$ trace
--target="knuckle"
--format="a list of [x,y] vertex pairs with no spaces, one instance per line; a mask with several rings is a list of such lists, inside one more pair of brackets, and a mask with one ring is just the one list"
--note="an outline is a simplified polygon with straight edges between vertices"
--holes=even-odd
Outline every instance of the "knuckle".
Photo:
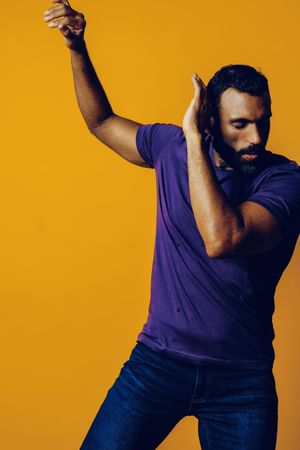
[[77,17],[78,23],[83,24],[85,24],[86,21],[85,21],[84,17],[80,16]]
[[63,18],[58,21],[57,20],[58,27],[64,26],[64,25],[68,24],[68,19],[64,17],[65,18]]
[[48,10],[48,14],[52,14],[57,10],[57,6],[52,6],[54,7],[50,7]]

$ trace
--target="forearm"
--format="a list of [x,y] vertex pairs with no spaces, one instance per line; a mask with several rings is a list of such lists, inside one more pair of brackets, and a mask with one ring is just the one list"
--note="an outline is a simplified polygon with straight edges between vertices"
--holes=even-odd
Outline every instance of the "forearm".
[[70,49],[71,57],[71,63],[77,100],[81,112],[86,123],[89,129],[92,130],[100,123],[113,114],[111,106],[103,88],[100,82],[90,59],[85,42],[80,48],[75,50]]
[[242,219],[238,213],[231,205],[225,193],[220,185],[213,169],[213,166],[205,149],[203,149],[200,135],[186,134],[187,146],[188,174],[191,203],[197,226],[206,246],[207,253],[212,256],[216,256],[228,248],[232,248],[234,242],[238,242],[243,231],[244,227]]

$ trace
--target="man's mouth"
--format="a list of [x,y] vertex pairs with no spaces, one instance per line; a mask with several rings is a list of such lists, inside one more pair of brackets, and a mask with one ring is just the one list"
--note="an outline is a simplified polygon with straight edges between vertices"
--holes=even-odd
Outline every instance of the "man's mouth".
[[240,155],[243,156],[241,157],[247,160],[251,160],[255,159],[258,155],[256,154],[250,154],[252,155],[248,154]]

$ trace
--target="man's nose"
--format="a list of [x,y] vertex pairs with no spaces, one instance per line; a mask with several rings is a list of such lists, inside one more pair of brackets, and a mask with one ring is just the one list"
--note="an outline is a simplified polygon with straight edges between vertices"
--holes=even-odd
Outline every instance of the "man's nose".
[[257,124],[254,123],[250,125],[249,129],[249,133],[248,140],[250,144],[254,145],[258,145],[262,143],[262,137],[259,129],[257,125]]

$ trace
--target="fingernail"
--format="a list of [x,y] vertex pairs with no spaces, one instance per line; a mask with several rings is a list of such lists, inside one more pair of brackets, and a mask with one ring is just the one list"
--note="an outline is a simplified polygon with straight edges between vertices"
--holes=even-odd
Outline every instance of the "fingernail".
[[47,25],[50,27],[55,27],[56,23],[57,22],[51,22]]

